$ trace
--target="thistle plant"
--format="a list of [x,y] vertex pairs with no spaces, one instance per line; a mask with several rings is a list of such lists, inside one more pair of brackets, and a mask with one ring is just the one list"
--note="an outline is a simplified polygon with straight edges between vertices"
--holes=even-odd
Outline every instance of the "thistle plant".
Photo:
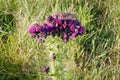
[[[44,43],[47,39],[48,36],[50,36],[54,38],[55,40],[56,38],[54,37],[56,37],[60,40],[58,41],[62,41],[66,43],[71,39],[73,39],[73,40],[78,36],[84,34],[84,27],[81,25],[79,20],[78,19],[77,20],[75,16],[69,13],[56,13],[51,16],[48,16],[43,24],[41,25],[37,23],[36,23],[31,26],[30,25],[29,31],[30,35],[34,38],[40,43]],[[48,44],[46,44],[47,49],[48,47],[49,58],[50,58],[49,62],[49,66],[44,67],[43,72],[44,70],[45,74],[51,73],[49,74],[51,74],[50,78],[54,80],[56,80],[56,78],[54,74],[56,73],[55,66],[55,62],[57,57],[55,52],[56,52],[54,47],[56,46],[57,50],[59,46],[60,45],[55,42],[55,41],[53,42],[48,42]]]

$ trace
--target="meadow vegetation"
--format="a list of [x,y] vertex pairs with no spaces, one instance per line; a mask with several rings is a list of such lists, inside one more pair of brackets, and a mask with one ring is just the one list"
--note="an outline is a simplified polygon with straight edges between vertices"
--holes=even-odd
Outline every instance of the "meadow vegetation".
[[[48,80],[48,78],[49,74],[44,74],[43,67],[49,64],[48,54],[47,52],[48,46],[47,48],[46,44],[50,44],[54,49],[54,50],[57,54],[56,69],[56,74],[54,74],[57,78],[57,80],[119,80],[120,78],[120,0],[0,0],[0,80]],[[29,26],[35,22],[40,23],[44,22],[45,18],[55,12],[65,12],[74,14],[84,27],[85,29],[85,33],[83,36],[79,36],[76,40],[71,40],[67,43],[62,42],[57,39],[58,38],[52,39],[54,38],[49,37],[44,44],[40,44],[30,37],[28,30]],[[59,47],[60,48],[56,49],[56,45],[58,45],[59,43]]]

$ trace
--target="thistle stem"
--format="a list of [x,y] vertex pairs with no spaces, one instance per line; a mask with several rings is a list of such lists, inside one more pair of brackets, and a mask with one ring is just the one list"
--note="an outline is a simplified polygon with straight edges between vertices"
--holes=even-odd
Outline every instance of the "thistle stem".
[[[52,60],[50,60],[50,69],[52,76],[51,75],[52,80],[56,80],[56,78],[54,74],[55,74],[55,62]],[[50,52],[50,59],[52,59],[53,53],[54,52]]]

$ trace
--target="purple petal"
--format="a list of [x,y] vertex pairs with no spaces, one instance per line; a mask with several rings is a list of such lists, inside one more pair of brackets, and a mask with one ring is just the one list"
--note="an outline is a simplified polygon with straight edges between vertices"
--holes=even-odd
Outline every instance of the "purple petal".
[[65,20],[63,26],[65,30],[67,26],[67,22]]
[[54,27],[56,25],[52,24],[47,25],[50,27]]
[[71,25],[70,28],[71,31],[74,31],[75,30],[75,26],[73,25]]
[[77,27],[75,30],[75,33],[79,34],[77,33],[79,33],[79,29]]
[[68,26],[65,24],[63,24],[64,29]]
[[49,24],[47,28],[49,32],[53,32],[52,31],[54,27],[54,25],[53,24]]
[[49,26],[45,23],[43,23],[43,27],[47,28]]
[[60,27],[60,31],[63,31],[63,27],[61,25]]
[[53,22],[54,18],[52,16],[48,16],[46,20],[50,23]]
[[43,26],[40,26],[40,24],[37,28],[38,31],[41,32],[43,31]]
[[73,20],[72,20],[68,22],[68,26],[72,26],[73,24]]
[[58,19],[56,20],[56,24],[62,24],[62,20]]
[[29,28],[29,33],[31,34],[35,34],[36,32],[36,27],[34,25]]
[[84,34],[84,28],[85,27],[81,26],[79,28],[79,33],[80,35]]
[[53,61],[57,60],[56,59],[56,56],[54,52],[52,56]]
[[75,39],[77,37],[77,33],[73,33],[71,37],[73,38],[71,39]]
[[43,31],[46,35],[48,31],[47,28],[43,28]]
[[47,28],[50,33],[52,31],[52,27],[47,26],[49,27]]
[[43,69],[45,74],[47,74],[49,71],[49,67],[44,67],[44,69]]
[[80,23],[77,19],[75,22],[75,25],[79,26],[80,24]]

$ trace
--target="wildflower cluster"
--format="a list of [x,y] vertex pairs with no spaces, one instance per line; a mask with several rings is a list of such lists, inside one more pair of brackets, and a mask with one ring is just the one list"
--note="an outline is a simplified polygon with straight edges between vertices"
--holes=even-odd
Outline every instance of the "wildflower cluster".
[[46,20],[46,23],[44,23],[41,25],[40,25],[36,23],[32,25],[29,29],[29,32],[33,38],[36,38],[38,42],[42,42],[40,43],[44,42],[47,37],[48,36],[50,35],[54,37],[57,36],[65,42],[68,42],[69,41],[69,37],[72,37],[70,38],[75,39],[78,35],[82,35],[84,32],[84,28],[77,19],[72,16],[72,18],[70,15],[66,14],[62,14],[62,18],[60,15],[52,16],[48,16]]
[[[35,37],[37,41],[41,43],[43,43],[48,36],[56,37],[54,36],[56,36],[62,40],[62,41],[67,42],[68,42],[70,37],[73,39],[74,39],[78,36],[84,34],[84,28],[80,23],[75,17],[74,15],[67,13],[57,13],[59,14],[55,14],[51,16],[49,16],[47,17],[45,22],[41,25],[37,23],[33,24],[29,29],[30,36],[31,35],[34,39]],[[44,73],[47,74],[50,72],[53,74],[55,73],[54,66],[54,61],[55,63],[57,56],[56,58],[56,53],[55,53],[50,50],[50,55],[49,55],[52,60],[51,59],[50,64],[49,66],[45,66],[43,69]],[[51,78],[52,80],[56,80],[55,77],[52,76]],[[56,48],[59,48],[59,45],[57,45]]]

